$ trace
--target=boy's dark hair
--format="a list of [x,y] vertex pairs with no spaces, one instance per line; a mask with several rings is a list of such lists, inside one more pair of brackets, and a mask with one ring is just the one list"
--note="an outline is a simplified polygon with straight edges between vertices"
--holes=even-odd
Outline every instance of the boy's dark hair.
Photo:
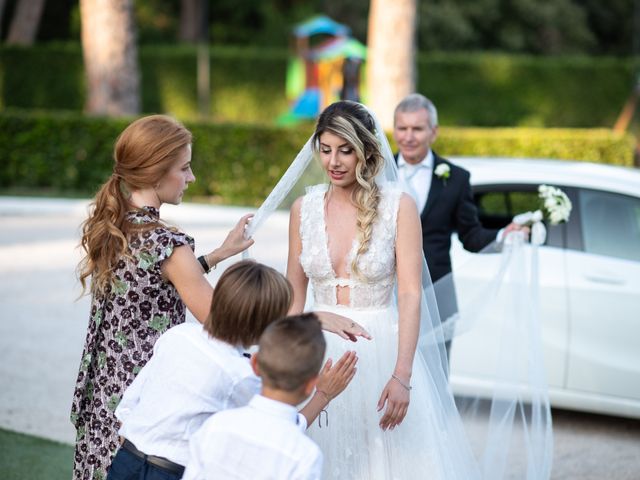
[[310,379],[319,374],[326,348],[326,344],[320,322],[314,312],[299,315],[291,316],[278,320],[267,327],[259,341],[259,348],[257,356],[257,364],[263,384],[268,387],[291,392],[296,391]]
[[245,260],[236,263],[227,268],[220,278],[215,287],[209,315],[204,323],[204,328],[210,335],[233,345],[241,345],[246,347],[256,344],[266,327],[273,321],[286,315],[291,303],[293,294],[291,285],[283,275],[274,269],[251,260]]

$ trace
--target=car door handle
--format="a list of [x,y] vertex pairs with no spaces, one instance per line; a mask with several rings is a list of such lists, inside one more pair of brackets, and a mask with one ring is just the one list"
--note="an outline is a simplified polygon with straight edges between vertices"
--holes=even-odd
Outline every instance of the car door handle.
[[587,280],[595,283],[599,283],[611,285],[622,285],[626,283],[624,279],[619,277],[606,276],[602,275],[585,274],[584,277]]

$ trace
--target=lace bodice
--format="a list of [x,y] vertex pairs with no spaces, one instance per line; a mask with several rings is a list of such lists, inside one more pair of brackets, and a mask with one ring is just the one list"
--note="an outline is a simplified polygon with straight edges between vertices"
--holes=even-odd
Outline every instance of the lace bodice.
[[[329,185],[317,185],[310,188],[302,200],[300,230],[302,245],[300,263],[311,283],[314,294],[315,305],[337,305],[336,286],[350,287],[350,307],[363,309],[386,307],[391,302],[395,280],[396,269],[395,254],[396,224],[399,201],[402,191],[391,184],[382,184],[381,189],[381,197],[378,207],[378,217],[373,226],[372,235],[368,250],[359,257],[358,264],[362,278],[338,278],[331,264],[324,213],[324,197]],[[353,244],[345,261],[347,273],[351,274],[351,263],[357,251],[358,241],[354,240]]]

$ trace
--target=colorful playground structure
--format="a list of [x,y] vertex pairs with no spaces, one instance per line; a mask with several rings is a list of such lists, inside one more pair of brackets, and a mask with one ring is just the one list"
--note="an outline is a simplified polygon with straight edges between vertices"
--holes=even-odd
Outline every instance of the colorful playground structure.
[[279,117],[277,123],[281,125],[294,124],[301,120],[315,118],[326,106],[340,99],[363,101],[364,93],[364,71],[363,64],[366,59],[366,47],[350,35],[350,28],[334,21],[328,17],[321,14],[293,27],[293,39],[295,43],[295,54],[289,61],[286,79],[286,94],[291,106],[289,111]]

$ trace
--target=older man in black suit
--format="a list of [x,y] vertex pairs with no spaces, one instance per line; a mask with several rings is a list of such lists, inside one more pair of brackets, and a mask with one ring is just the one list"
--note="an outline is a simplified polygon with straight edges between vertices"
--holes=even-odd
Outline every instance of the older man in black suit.
[[[479,220],[470,185],[470,175],[468,171],[451,163],[434,152],[431,147],[438,134],[437,110],[430,100],[419,94],[411,94],[403,99],[395,109],[393,135],[399,149],[397,160],[400,180],[404,182],[406,190],[415,200],[421,217],[423,240],[423,249],[432,280],[435,284],[436,296],[442,322],[457,313],[457,303],[451,275],[451,265],[450,250],[452,233],[456,231],[466,251],[478,252],[495,240],[500,241],[506,232],[520,228],[515,224],[510,224],[502,230],[484,229]],[[447,353],[450,346],[447,341]]]

